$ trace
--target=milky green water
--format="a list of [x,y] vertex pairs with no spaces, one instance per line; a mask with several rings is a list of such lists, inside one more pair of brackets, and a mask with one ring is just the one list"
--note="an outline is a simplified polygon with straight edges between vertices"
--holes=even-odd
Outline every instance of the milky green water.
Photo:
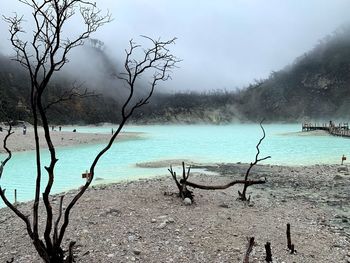
[[[101,160],[97,166],[95,178],[103,179],[95,183],[105,183],[142,177],[149,177],[169,174],[167,168],[151,169],[135,167],[135,163],[155,161],[166,159],[187,159],[197,162],[249,162],[254,160],[256,152],[255,146],[262,134],[259,125],[253,124],[234,124],[221,126],[207,125],[161,125],[139,126],[129,126],[123,131],[136,132],[143,132],[140,139],[116,142],[111,149]],[[350,155],[350,140],[338,137],[327,136],[310,136],[300,135],[301,125],[282,125],[264,125],[266,132],[266,137],[261,146],[261,157],[271,154],[272,158],[261,163],[266,164],[301,165],[339,163],[342,155]],[[99,144],[58,148],[58,160],[55,181],[53,191],[55,193],[79,187],[85,182],[81,177],[82,172],[89,168],[92,161],[97,153],[105,145]],[[0,184],[6,189],[11,201],[13,196],[13,190],[17,189],[19,202],[33,199],[34,189],[35,160],[33,151],[16,153],[5,168]],[[78,132],[89,132],[110,133],[112,127],[76,127]],[[48,154],[44,151],[44,164],[48,164]],[[70,126],[62,130],[71,130]]]

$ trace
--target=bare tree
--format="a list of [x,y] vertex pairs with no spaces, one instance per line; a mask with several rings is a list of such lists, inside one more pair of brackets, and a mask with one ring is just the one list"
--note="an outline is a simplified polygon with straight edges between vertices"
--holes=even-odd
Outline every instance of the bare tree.
[[[110,14],[102,15],[100,10],[93,3],[83,0],[18,0],[31,8],[35,24],[34,33],[30,42],[24,41],[18,36],[25,31],[22,28],[23,17],[17,16],[4,18],[10,25],[11,42],[16,53],[15,59],[29,72],[31,89],[30,104],[33,122],[35,141],[36,171],[36,183],[34,201],[32,212],[32,218],[23,214],[20,210],[10,203],[5,194],[5,190],[0,186],[0,195],[5,204],[20,218],[24,221],[28,234],[32,241],[36,250],[44,262],[73,262],[73,240],[68,246],[68,256],[62,245],[70,217],[70,212],[89,186],[93,180],[96,166],[101,157],[108,151],[125,124],[135,110],[148,102],[158,82],[169,79],[171,71],[179,60],[169,52],[168,46],[175,43],[175,39],[164,42],[145,37],[152,42],[152,47],[143,50],[144,56],[138,61],[133,52],[142,48],[130,40],[130,47],[126,50],[125,71],[120,77],[127,85],[129,89],[129,94],[122,108],[122,119],[116,131],[111,137],[109,142],[96,156],[90,167],[88,179],[73,198],[63,208],[64,196],[61,197],[58,211],[54,214],[51,204],[50,195],[56,174],[55,169],[58,160],[55,147],[52,143],[46,109],[55,104],[66,100],[73,96],[78,96],[75,90],[70,90],[72,94],[63,94],[61,98],[45,104],[43,100],[43,93],[48,90],[51,77],[68,62],[67,56],[72,49],[83,44],[83,41],[100,27],[111,20]],[[65,38],[63,32],[68,21],[79,11],[86,30],[73,39]],[[135,91],[138,86],[137,82],[144,73],[151,71],[152,75],[149,89],[144,97],[140,98],[135,102]],[[49,164],[44,166],[41,156],[43,150],[39,148],[39,141],[43,138],[39,138],[39,125],[43,126],[44,134],[44,139],[48,147],[50,158]],[[43,212],[39,206],[40,194],[43,167],[49,176],[41,197],[44,205]],[[11,134],[11,126],[3,142],[8,155],[1,165],[2,170],[11,157],[11,151],[6,144],[8,138]],[[39,214],[45,216],[44,232],[39,231]]]
[[188,168],[187,175],[185,171],[185,165],[182,161],[183,173],[183,178],[179,180],[177,179],[176,172],[173,171],[172,166],[168,170],[172,176],[179,190],[179,196],[183,199],[189,197],[192,201],[194,196],[193,197],[192,191],[188,190],[186,186],[189,186],[195,188],[206,190],[223,190],[231,187],[237,184],[243,184],[243,189],[242,193],[238,190],[239,199],[246,201],[250,201],[250,195],[247,199],[246,194],[247,188],[252,185],[261,184],[266,183],[266,180],[249,180],[250,170],[259,162],[271,158],[271,156],[264,157],[259,159],[260,149],[259,150],[260,145],[265,138],[265,131],[262,125],[262,120],[260,126],[263,132],[263,135],[256,146],[257,152],[254,162],[250,163],[250,165],[246,172],[245,176],[243,180],[234,180],[226,184],[222,185],[212,185],[210,186],[206,185],[202,185],[188,181],[190,174],[190,167]]
[[256,154],[254,162],[251,162],[249,167],[246,172],[245,177],[244,179],[247,183],[244,183],[243,189],[242,192],[238,191],[239,197],[242,201],[250,201],[250,195],[247,199],[246,193],[247,189],[251,184],[248,183],[248,182],[248,178],[250,174],[251,170],[255,165],[264,160],[271,158],[271,156],[267,156],[262,158],[259,158],[260,152],[260,148],[259,148],[262,142],[265,138],[266,135],[265,132],[263,125],[262,127],[263,119],[260,123],[260,127],[263,133],[263,135],[256,146],[257,153]]
[[188,198],[190,198],[192,202],[194,198],[192,191],[188,190],[185,182],[186,182],[190,175],[190,173],[191,167],[189,166],[186,173],[185,163],[183,161],[182,164],[183,169],[182,174],[182,178],[180,181],[177,179],[177,175],[175,171],[173,171],[172,166],[171,164],[170,167],[168,170],[172,176],[177,186],[179,191],[178,196],[183,199]]
[[190,175],[190,166],[188,169],[186,174],[185,169],[185,165],[183,161],[182,165],[183,169],[183,175],[182,179],[178,180],[177,177],[176,172],[173,171],[172,166],[168,170],[172,176],[178,188],[179,192],[178,196],[184,199],[187,197],[193,200],[194,198],[193,192],[189,190],[188,191],[187,186],[204,190],[223,190],[231,187],[237,184],[241,184],[249,186],[252,185],[261,184],[265,184],[267,180],[234,180],[226,184],[222,185],[203,185],[195,183],[188,181],[188,179]]

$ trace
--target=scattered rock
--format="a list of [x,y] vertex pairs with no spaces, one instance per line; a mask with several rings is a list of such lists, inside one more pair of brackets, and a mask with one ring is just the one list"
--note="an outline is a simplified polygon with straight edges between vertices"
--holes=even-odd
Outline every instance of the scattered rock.
[[104,178],[98,177],[93,180],[97,181],[101,181],[105,179]]
[[164,222],[160,223],[162,224],[159,224],[157,228],[160,229],[161,229],[165,228],[167,224],[165,220]]
[[341,165],[343,166],[339,166],[337,169],[338,172],[349,172],[349,170],[347,166]]
[[135,235],[129,235],[128,237],[128,241],[131,242],[132,242],[136,239]]
[[169,223],[174,223],[175,221],[173,218],[169,217],[166,221]]
[[192,204],[192,200],[189,198],[185,198],[183,201],[186,206],[188,206]]
[[120,213],[120,210],[113,208],[108,209],[104,214],[101,215],[104,216],[109,216],[107,215],[115,216],[120,215],[121,211]]
[[141,254],[141,250],[137,249],[134,249],[133,252],[135,255],[140,255]]
[[[247,236],[256,235],[257,243],[252,253],[252,261],[257,257],[261,261],[264,256],[264,243],[269,240],[275,248],[273,256],[276,262],[346,262],[350,260],[349,241],[342,233],[349,233],[349,224],[346,220],[350,221],[348,200],[350,195],[347,184],[342,181],[333,180],[339,165],[334,165],[327,168],[322,165],[316,167],[295,167],[292,174],[284,167],[282,175],[277,172],[281,166],[255,166],[254,179],[266,175],[269,183],[251,187],[252,201],[256,203],[251,209],[247,204],[236,199],[238,190],[234,188],[218,191],[202,191],[195,188],[196,200],[195,206],[187,207],[175,195],[163,197],[163,191],[174,191],[174,183],[171,178],[107,185],[103,191],[99,186],[87,191],[83,202],[78,202],[74,208],[64,244],[65,249],[71,240],[78,242],[74,250],[78,261],[82,263],[93,262],[212,262],[241,262],[246,250]],[[24,228],[23,223],[15,218],[8,209],[0,209],[0,236],[7,236],[0,244],[0,262],[5,262],[14,256],[16,262],[41,262],[26,233],[21,234]],[[223,169],[226,174],[216,177],[193,174],[191,178],[196,182],[202,182],[208,185],[227,182],[234,177],[238,178],[247,167],[246,163],[239,166],[243,169],[232,168],[229,163],[214,169]],[[288,221],[292,223],[292,240],[297,244],[308,243],[303,252],[290,257],[281,244],[285,244],[285,225]],[[32,203],[22,203],[19,208],[26,214],[31,214]],[[348,179],[343,172],[338,174],[344,179]],[[76,192],[72,191],[67,194],[70,198]],[[317,247],[317,253],[312,249]],[[20,233],[14,235],[8,233]]]
[[338,175],[335,175],[333,179],[336,180],[342,180],[343,178],[340,174],[336,174]]

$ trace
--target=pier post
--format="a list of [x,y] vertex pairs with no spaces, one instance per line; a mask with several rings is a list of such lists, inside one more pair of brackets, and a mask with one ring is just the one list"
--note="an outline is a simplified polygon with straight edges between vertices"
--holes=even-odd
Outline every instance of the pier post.
[[14,204],[17,205],[17,189],[14,189]]

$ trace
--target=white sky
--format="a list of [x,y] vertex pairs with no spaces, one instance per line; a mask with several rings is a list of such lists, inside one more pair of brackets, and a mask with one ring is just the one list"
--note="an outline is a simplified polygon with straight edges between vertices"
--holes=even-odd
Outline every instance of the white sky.
[[[107,25],[92,37],[98,38],[106,43],[112,52],[113,56],[122,60],[123,52],[130,38],[139,39],[138,35],[146,35],[156,38],[168,39],[174,37],[178,38],[176,46],[172,49],[174,54],[183,59],[179,68],[174,73],[172,81],[167,84],[170,90],[196,90],[231,89],[244,86],[257,79],[267,77],[271,71],[279,70],[299,56],[311,49],[326,35],[330,34],[340,26],[349,22],[350,0],[344,0],[196,0],[95,0],[101,9],[111,11],[114,21]],[[26,7],[15,0],[0,0],[0,15],[10,15],[15,11],[19,14],[25,14],[29,24],[31,20]],[[4,21],[0,21],[0,51],[8,55],[11,51],[8,39],[7,26]],[[79,25],[73,22],[69,30],[79,30]]]

